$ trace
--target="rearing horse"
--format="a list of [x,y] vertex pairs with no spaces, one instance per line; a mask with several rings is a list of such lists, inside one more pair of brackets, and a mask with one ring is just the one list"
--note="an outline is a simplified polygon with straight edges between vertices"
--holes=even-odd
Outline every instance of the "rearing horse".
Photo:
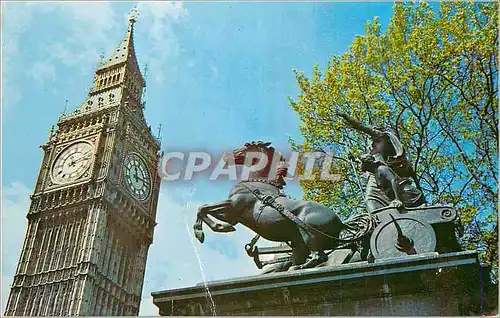
[[[283,242],[289,243],[292,248],[292,255],[293,269],[308,268],[316,266],[328,259],[325,250],[334,249],[339,243],[339,233],[350,226],[343,223],[334,211],[316,202],[289,199],[280,191],[284,182],[283,178],[286,173],[286,168],[281,167],[278,171],[275,178],[269,178],[276,149],[269,147],[271,142],[250,142],[223,157],[230,164],[252,166],[255,161],[245,159],[247,154],[257,152],[268,157],[267,164],[263,169],[250,172],[248,180],[242,181],[235,185],[231,190],[227,200],[212,204],[202,205],[198,210],[194,231],[196,237],[202,244],[204,240],[202,225],[204,221],[214,232],[230,232],[235,230],[233,226],[240,223],[270,241]],[[280,154],[281,164],[285,163]],[[279,211],[280,207],[286,212]]]

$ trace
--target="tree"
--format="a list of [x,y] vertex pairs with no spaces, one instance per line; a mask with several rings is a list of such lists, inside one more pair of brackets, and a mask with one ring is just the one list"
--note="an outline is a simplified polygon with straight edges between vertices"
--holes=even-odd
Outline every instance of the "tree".
[[341,119],[334,114],[338,111],[349,114],[369,125],[391,127],[400,138],[413,165],[415,181],[424,193],[428,204],[442,203],[454,205],[459,211],[466,230],[463,241],[467,248],[478,248],[484,261],[496,268],[498,256],[497,178],[498,168],[498,70],[498,6],[497,2],[483,3],[442,2],[437,10],[426,3],[396,3],[394,13],[386,31],[382,33],[379,21],[375,18],[366,24],[366,35],[356,37],[346,54],[333,56],[323,72],[315,65],[311,79],[294,69],[300,93],[295,99],[290,98],[291,107],[299,114],[304,142],[290,141],[297,151],[328,151],[334,154],[336,172],[344,175],[344,181],[335,183],[312,180],[300,182],[306,199],[318,201],[340,211],[342,215],[347,216],[365,207],[358,182],[359,173],[354,170],[348,158],[349,151],[356,155],[366,152],[368,141],[366,137],[345,127]]

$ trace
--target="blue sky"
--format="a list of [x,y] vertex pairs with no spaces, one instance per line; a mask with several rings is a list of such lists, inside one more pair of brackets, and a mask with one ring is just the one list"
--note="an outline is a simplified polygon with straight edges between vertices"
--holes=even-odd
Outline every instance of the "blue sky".
[[[287,138],[300,139],[298,118],[288,104],[287,96],[297,96],[298,90],[292,68],[310,73],[315,62],[323,67],[333,54],[339,54],[347,50],[355,35],[363,34],[366,21],[377,15],[385,28],[392,13],[392,3],[262,3],[198,2],[178,3],[138,2],[139,19],[136,25],[135,44],[140,66],[148,65],[145,117],[155,131],[159,124],[163,125],[162,147],[165,151],[197,149],[232,150],[247,141],[258,139],[272,141],[278,150],[288,150]],[[116,48],[126,29],[128,12],[134,6],[134,2],[64,3],[32,3],[3,3],[2,82],[2,313],[4,308],[22,244],[26,225],[25,217],[42,156],[41,146],[68,101],[69,112],[85,100],[101,51],[107,56]],[[192,241],[191,228],[197,206],[225,199],[232,183],[197,181],[162,184],[154,241],[149,253],[140,315],[158,314],[150,298],[151,291],[194,285],[204,279],[211,280],[256,274],[257,270],[245,253],[243,245],[254,235],[240,226],[232,234],[217,234],[206,231],[206,242],[202,245]],[[286,192],[296,197],[302,196],[298,183],[290,182]]]

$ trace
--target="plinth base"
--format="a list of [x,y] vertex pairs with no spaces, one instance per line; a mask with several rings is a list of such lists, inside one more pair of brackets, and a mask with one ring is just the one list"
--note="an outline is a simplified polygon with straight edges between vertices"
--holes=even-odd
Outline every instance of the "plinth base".
[[489,280],[488,273],[483,271],[474,250],[440,255],[436,253],[381,260],[371,264],[364,262],[290,272],[246,277],[208,283],[186,288],[156,292],[152,293],[154,304],[160,308],[160,315],[332,315],[369,315],[373,316],[402,315],[420,316],[425,315],[477,315],[485,310],[485,296],[482,291]]

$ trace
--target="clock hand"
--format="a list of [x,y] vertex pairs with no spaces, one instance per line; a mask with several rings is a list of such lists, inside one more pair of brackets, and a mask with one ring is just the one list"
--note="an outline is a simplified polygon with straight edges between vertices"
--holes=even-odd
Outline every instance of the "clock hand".
[[69,166],[73,166],[78,162],[82,160],[90,158],[86,155],[88,154],[92,151],[90,150],[88,151],[83,154],[77,159],[75,160],[73,156],[70,157],[71,161],[72,160],[69,165]]
[[83,154],[81,155],[84,156],[91,152],[91,150],[89,150]]
[[143,181],[145,183],[146,183],[145,178],[144,180],[141,176],[140,178],[136,173],[136,179]]
[[90,156],[85,156],[81,155],[83,156],[75,160],[73,160],[72,164],[73,162],[73,164],[77,162],[81,161],[85,159],[88,159],[89,157]]

